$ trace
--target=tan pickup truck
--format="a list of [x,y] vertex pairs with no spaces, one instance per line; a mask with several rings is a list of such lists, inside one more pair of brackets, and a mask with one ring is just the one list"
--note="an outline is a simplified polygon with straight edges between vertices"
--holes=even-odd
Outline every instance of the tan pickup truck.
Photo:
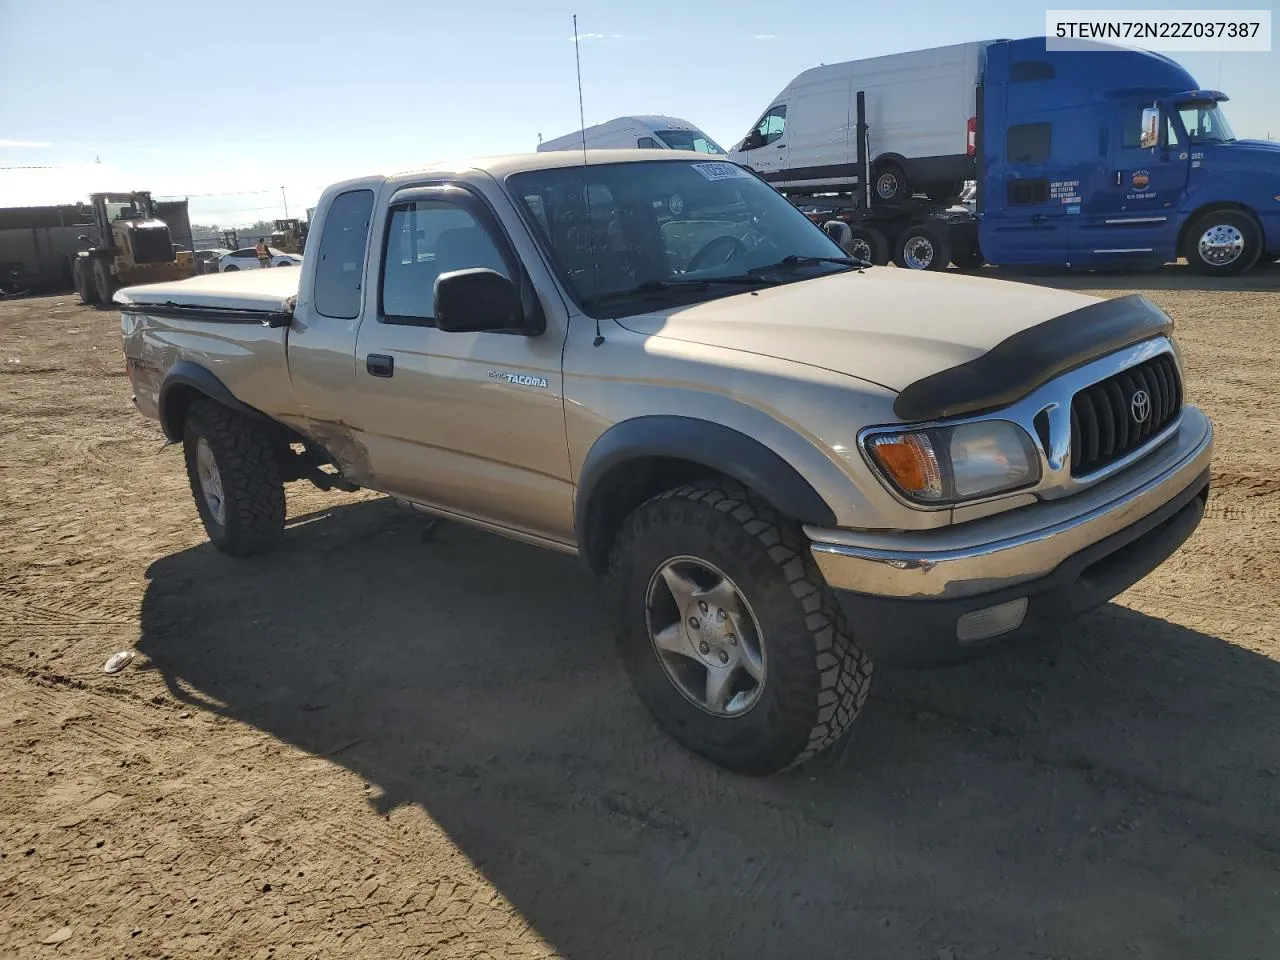
[[729,162],[637,151],[489,159],[334,184],[320,199],[303,267],[198,278],[119,291],[125,354],[138,408],[183,447],[195,501],[211,541],[236,556],[266,550],[284,536],[286,482],[379,490],[430,513],[575,555],[609,581],[620,652],[640,697],[674,739],[717,763],[751,775],[782,770],[833,744],[855,719],[868,692],[873,660],[932,666],[985,654],[1106,601],[1162,563],[1198,526],[1208,494],[1212,428],[1202,411],[1184,402],[1182,369],[1169,318],[1141,296],[1103,300],[1026,285],[874,267],[853,259],[761,179]]

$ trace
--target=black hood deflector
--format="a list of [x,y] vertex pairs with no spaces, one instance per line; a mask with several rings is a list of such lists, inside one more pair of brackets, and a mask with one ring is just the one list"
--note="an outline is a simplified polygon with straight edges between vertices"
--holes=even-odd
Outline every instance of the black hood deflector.
[[1092,304],[1051,319],[1010,336],[979,357],[911,383],[900,392],[893,404],[894,413],[904,421],[923,421],[971,415],[1007,406],[1026,396],[1048,380],[1106,354],[1141,341],[1171,333],[1174,323],[1165,313],[1141,295],[1133,294]]

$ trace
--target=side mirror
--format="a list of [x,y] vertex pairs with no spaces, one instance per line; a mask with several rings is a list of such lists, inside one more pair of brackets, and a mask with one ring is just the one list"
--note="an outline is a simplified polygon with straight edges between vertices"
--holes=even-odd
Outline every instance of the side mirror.
[[1140,139],[1140,149],[1153,149],[1159,144],[1160,112],[1157,106],[1143,108],[1142,117],[1142,129]]
[[471,268],[442,274],[436,279],[434,290],[434,318],[437,329],[448,332],[473,332],[523,330],[525,326],[520,295],[515,285],[501,274],[486,268]]

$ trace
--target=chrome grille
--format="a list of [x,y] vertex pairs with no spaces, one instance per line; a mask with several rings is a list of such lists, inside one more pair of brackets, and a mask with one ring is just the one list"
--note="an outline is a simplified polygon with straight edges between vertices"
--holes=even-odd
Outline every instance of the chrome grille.
[[1183,402],[1182,387],[1174,358],[1166,352],[1081,390],[1073,396],[1071,408],[1071,473],[1073,477],[1087,476],[1139,449],[1176,419]]

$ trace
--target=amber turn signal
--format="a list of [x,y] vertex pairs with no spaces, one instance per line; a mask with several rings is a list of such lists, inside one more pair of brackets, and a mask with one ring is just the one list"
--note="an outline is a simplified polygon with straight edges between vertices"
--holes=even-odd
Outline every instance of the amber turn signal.
[[923,432],[875,437],[867,446],[883,471],[903,493],[914,499],[927,501],[942,499],[943,487],[938,460],[928,435]]

